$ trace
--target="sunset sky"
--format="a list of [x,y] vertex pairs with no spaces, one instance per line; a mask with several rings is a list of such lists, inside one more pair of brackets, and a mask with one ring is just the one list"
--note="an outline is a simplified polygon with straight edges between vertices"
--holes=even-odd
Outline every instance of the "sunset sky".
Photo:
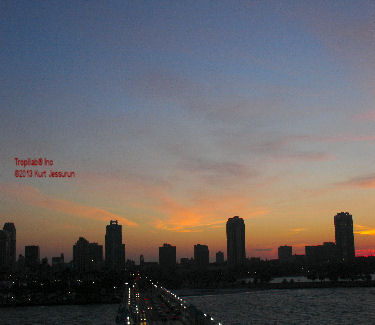
[[[72,246],[80,236],[104,245],[105,227],[111,219],[118,219],[122,226],[127,258],[136,259],[143,253],[147,262],[157,260],[159,246],[166,242],[177,246],[177,257],[193,257],[193,245],[199,243],[209,245],[211,261],[218,250],[226,251],[225,221],[236,215],[244,218],[246,229],[246,252],[249,257],[276,258],[278,245],[293,245],[293,253],[304,254],[304,246],[334,240],[333,216],[339,211],[348,211],[353,215],[357,256],[375,252],[375,1],[335,1],[1,1],[0,6],[0,227],[6,222],[14,222],[17,230],[17,254],[24,254],[24,245],[40,245],[41,257],[58,256],[62,251],[69,261],[72,257]],[[53,170],[75,171],[75,179],[15,178],[15,156],[22,159],[43,157],[54,161]]]

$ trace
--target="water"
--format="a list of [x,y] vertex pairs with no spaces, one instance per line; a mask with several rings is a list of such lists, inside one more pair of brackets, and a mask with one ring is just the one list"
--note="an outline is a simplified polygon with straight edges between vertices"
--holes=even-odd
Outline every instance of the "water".
[[[241,293],[185,297],[186,300],[192,303],[205,313],[224,325],[235,325],[270,324],[284,325],[299,324],[335,324],[339,325],[350,324],[375,324],[375,288],[328,288],[321,289],[266,290]],[[44,306],[5,308],[0,308],[0,325],[114,325],[118,304],[110,305],[86,305],[64,306]]]
[[114,325],[118,307],[117,303],[109,305],[75,305],[69,306],[65,305],[61,306],[36,306],[26,307],[0,308],[0,325]]
[[375,324],[375,288],[328,288],[326,289],[305,289],[256,291],[244,293],[185,297],[186,300],[224,325],[278,324],[336,324],[340,325],[347,324]]

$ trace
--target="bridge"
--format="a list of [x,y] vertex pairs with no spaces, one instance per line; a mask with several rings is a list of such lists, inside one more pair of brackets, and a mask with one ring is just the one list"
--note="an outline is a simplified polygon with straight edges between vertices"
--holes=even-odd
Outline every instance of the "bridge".
[[222,323],[214,320],[214,318],[202,312],[192,305],[187,302],[182,298],[157,283],[146,277],[137,276],[132,284],[127,283],[121,304],[120,304],[116,318],[116,324],[121,325],[215,325],[222,325]]

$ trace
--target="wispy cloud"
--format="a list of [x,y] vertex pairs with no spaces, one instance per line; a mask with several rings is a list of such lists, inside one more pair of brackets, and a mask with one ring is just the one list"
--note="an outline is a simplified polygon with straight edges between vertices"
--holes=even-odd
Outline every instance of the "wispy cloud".
[[375,141],[375,136],[369,135],[357,135],[347,134],[349,135],[344,135],[325,137],[317,137],[316,140],[317,142],[334,143],[345,142],[343,143],[352,142],[370,142]]
[[375,110],[371,110],[364,113],[357,115],[354,116],[354,119],[360,121],[375,121]]
[[[373,66],[374,62],[373,58],[371,54],[375,48],[375,44],[373,40],[373,34],[374,30],[373,23],[373,14],[374,6],[373,2],[367,2],[368,15],[361,15],[362,19],[357,19],[357,15],[344,9],[347,5],[343,2],[339,3],[333,2],[322,4],[318,1],[307,4],[300,2],[292,2],[292,5],[286,5],[283,10],[284,14],[300,22],[302,26],[306,27],[320,39],[326,47],[332,51],[337,56],[355,61],[356,66],[365,64]],[[363,10],[362,6],[357,9]]]
[[181,168],[192,176],[196,175],[206,182],[211,185],[228,184],[228,183],[237,182],[245,179],[249,180],[255,178],[258,174],[253,167],[242,163],[227,161],[217,161],[209,159],[197,158],[182,158],[181,162],[176,167]]
[[358,256],[375,256],[375,249],[356,249],[355,251],[355,255]]
[[[109,175],[85,174],[82,179],[86,185],[82,190],[87,191],[101,191],[100,196],[105,195],[117,200],[126,200],[125,204],[131,206],[134,211],[147,209],[148,215],[146,223],[155,229],[178,232],[199,232],[206,229],[220,228],[224,226],[227,218],[240,213],[245,219],[266,214],[269,210],[257,205],[251,190],[245,189],[241,186],[228,189],[228,186],[223,188],[207,187],[205,182],[200,182],[198,188],[195,184],[190,187],[186,178],[195,175],[190,172],[183,176],[176,176],[172,183],[150,177],[124,174],[121,179]],[[222,173],[229,175],[226,177],[235,177],[239,179],[249,176],[247,170],[241,170],[241,166],[211,162],[193,161],[187,168],[197,168],[199,175],[207,173],[211,178]],[[103,188],[109,185],[111,186],[103,194]],[[239,175],[236,174],[236,168],[240,168]],[[183,191],[179,187],[182,182],[184,186]],[[182,177],[182,181],[176,178]]]
[[260,207],[251,207],[251,204],[246,197],[240,197],[219,196],[215,197],[206,197],[189,204],[184,203],[173,200],[173,201],[164,202],[159,208],[167,217],[162,219],[155,219],[153,224],[156,228],[164,230],[180,232],[199,232],[203,230],[222,227],[226,224],[227,218],[237,214],[236,212],[240,211],[244,218],[248,219],[265,214],[269,211]]
[[355,187],[367,189],[375,188],[375,174],[368,174],[370,175],[365,175],[357,177],[352,178],[346,181],[339,183],[335,184],[339,187]]
[[290,135],[270,133],[262,134],[253,134],[251,131],[246,134],[240,133],[235,137],[231,136],[227,136],[219,138],[219,144],[222,149],[233,153],[240,152],[249,152],[265,157],[274,161],[288,162],[293,161],[307,161],[316,162],[332,160],[336,158],[334,154],[321,151],[301,149],[301,143],[305,149],[307,147],[305,143],[314,143],[323,141],[320,138],[309,135],[299,134],[301,135]]
[[305,228],[293,228],[295,229],[291,229],[290,231],[295,234],[298,234],[302,232],[308,230]]
[[24,184],[0,184],[0,191],[9,197],[28,205],[34,206],[39,208],[43,208],[73,216],[80,218],[85,218],[93,220],[106,221],[115,218],[119,220],[122,223],[128,226],[137,226],[137,223],[120,216],[101,208],[84,205],[53,197],[53,196],[45,194],[36,188],[32,186]]
[[355,229],[354,233],[360,235],[364,235],[375,236],[375,228],[371,228],[366,226],[360,225],[356,224],[358,225],[354,225],[354,229]]

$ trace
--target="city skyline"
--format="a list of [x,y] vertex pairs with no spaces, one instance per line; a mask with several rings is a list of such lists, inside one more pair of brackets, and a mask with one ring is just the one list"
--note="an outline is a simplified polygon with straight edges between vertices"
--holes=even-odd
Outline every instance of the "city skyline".
[[[141,252],[137,252],[137,257],[131,260],[137,264],[138,257],[141,262],[155,262],[168,267],[178,264],[178,260],[194,261],[197,265],[203,266],[217,261],[218,255],[222,255],[221,259],[226,261],[230,266],[237,266],[243,264],[249,258],[260,258],[260,256],[254,256],[246,255],[246,241],[244,237],[245,227],[244,220],[237,216],[227,219],[226,234],[227,250],[226,254],[219,250],[210,256],[209,252],[210,248],[206,245],[194,244],[192,256],[179,254],[176,246],[166,243],[159,247],[157,259],[146,260]],[[305,245],[303,255],[290,245],[282,245],[273,249],[278,252],[276,257],[266,259],[276,259],[287,261],[294,257],[305,256],[307,260],[314,262],[335,259],[350,262],[357,256],[373,256],[372,254],[368,255],[355,254],[355,249],[353,225],[353,216],[347,212],[339,212],[334,217],[334,230],[335,242],[324,241],[322,245]],[[110,224],[106,225],[105,242],[105,257],[103,253],[103,246],[96,243],[90,243],[81,235],[73,247],[72,261],[74,265],[81,265],[77,268],[84,270],[106,266],[110,269],[124,269],[125,263],[125,246],[122,242],[122,225],[116,220],[110,220]],[[0,264],[8,264],[14,254],[16,238],[16,229],[13,223],[6,222],[3,227],[8,230],[8,235],[4,238],[7,242],[0,241]],[[27,260],[27,250],[38,251],[38,261],[40,261],[40,247],[36,245],[26,245],[24,249],[25,255],[18,254]],[[54,256],[47,257],[50,261],[64,259],[65,252],[60,252],[60,257]],[[8,249],[8,253],[4,253],[3,249]],[[118,247],[113,251],[113,244]],[[0,235],[5,232],[1,230]],[[9,253],[9,258],[5,257]]]
[[217,251],[226,252],[225,231],[227,218],[238,215],[245,220],[246,255],[276,259],[279,245],[291,245],[296,254],[303,254],[305,247],[335,241],[332,217],[338,210],[349,211],[356,218],[353,225],[356,255],[375,254],[374,147],[375,140],[374,23],[375,2],[371,1],[284,1],[280,2],[254,1],[174,3],[115,1],[105,5],[97,1],[46,3],[20,1],[1,4],[0,28],[2,32],[0,109],[0,223],[13,222],[17,228],[17,257],[22,251],[21,246],[39,245],[41,257],[59,256],[62,251],[68,261],[72,258],[72,245],[82,236],[91,243],[105,244],[103,229],[113,218],[123,225],[126,258],[137,260],[142,253],[146,261],[157,261],[157,247],[167,242],[177,247],[177,258],[193,255],[193,246],[199,242],[209,247],[212,262]]

